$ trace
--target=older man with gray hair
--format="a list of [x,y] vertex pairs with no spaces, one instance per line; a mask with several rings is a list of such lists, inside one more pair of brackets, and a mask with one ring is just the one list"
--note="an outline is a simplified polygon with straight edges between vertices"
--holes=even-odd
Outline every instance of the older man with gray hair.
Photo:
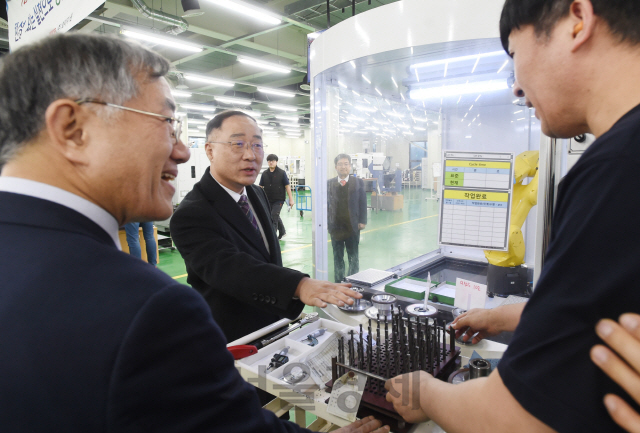
[[[303,430],[260,408],[255,390],[238,375],[224,338],[202,297],[195,290],[178,284],[165,274],[120,251],[117,228],[127,222],[168,218],[172,211],[171,199],[175,191],[170,182],[177,174],[177,165],[188,160],[189,151],[180,138],[180,121],[175,118],[175,105],[167,81],[163,78],[170,68],[167,60],[144,47],[115,38],[70,34],[52,37],[7,55],[0,65],[0,156],[3,166],[0,181],[0,311],[0,431],[56,432],[133,431],[164,432],[290,432]],[[379,422],[367,419],[343,430],[368,432],[379,427]]]

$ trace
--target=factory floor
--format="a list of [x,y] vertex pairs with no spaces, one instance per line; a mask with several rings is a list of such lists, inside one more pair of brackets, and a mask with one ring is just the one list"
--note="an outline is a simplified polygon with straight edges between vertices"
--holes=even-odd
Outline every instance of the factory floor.
[[[437,245],[437,228],[438,200],[424,200],[430,196],[432,191],[405,187],[403,191],[404,203],[402,210],[390,211],[381,211],[367,210],[368,223],[361,233],[359,249],[360,270],[371,268],[384,270],[436,249]],[[299,211],[294,209],[289,212],[284,207],[281,216],[286,229],[286,237],[280,241],[283,265],[313,276],[312,241],[312,219],[311,212],[305,211],[302,218]],[[185,284],[187,275],[184,262],[177,250],[162,250],[158,267],[179,282]],[[329,279],[333,281],[333,252],[329,242],[328,252]],[[370,192],[367,197],[370,203]],[[348,276],[348,265],[346,270]]]
[[[404,188],[404,205],[401,211],[376,211],[367,209],[368,223],[362,232],[359,246],[360,270],[371,268],[384,270],[436,249],[437,245],[438,210],[439,200],[424,200],[431,195],[431,191],[418,188]],[[304,212],[302,218],[299,211],[293,209],[288,213],[284,207],[281,216],[286,229],[286,237],[280,241],[283,265],[313,276],[312,241],[312,219],[311,212]],[[185,265],[178,251],[164,250],[160,252],[159,268],[181,283],[186,284],[187,275]],[[328,247],[329,279],[333,281],[333,250]],[[307,426],[317,418],[311,413],[306,413]],[[305,307],[306,312],[313,311],[312,307]],[[293,409],[290,413],[290,420],[294,419]],[[367,200],[370,204],[370,192]]]

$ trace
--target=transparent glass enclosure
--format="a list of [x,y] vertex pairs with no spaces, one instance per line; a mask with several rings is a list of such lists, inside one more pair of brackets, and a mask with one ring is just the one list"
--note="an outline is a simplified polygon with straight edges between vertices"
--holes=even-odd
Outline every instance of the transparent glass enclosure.
[[[443,151],[520,153],[540,148],[540,125],[533,112],[512,94],[513,66],[497,39],[484,39],[405,48],[359,59],[336,66],[313,78],[313,104],[315,167],[314,259],[317,278],[338,281],[351,274],[371,268],[385,270],[435,251],[445,255],[455,255],[487,263],[482,249],[439,245],[438,239],[443,179],[447,178],[443,165]],[[522,230],[526,247],[525,263],[533,266],[535,241],[535,212],[530,212]],[[344,185],[338,181],[348,175]]]

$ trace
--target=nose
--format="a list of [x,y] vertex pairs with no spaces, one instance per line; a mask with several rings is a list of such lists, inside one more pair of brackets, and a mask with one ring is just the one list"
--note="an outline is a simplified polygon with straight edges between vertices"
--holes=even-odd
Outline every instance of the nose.
[[251,161],[256,159],[256,151],[251,144],[247,143],[244,148],[243,157],[244,160],[249,160]]
[[525,92],[524,91],[520,86],[517,80],[517,78],[514,82],[513,88],[513,92],[516,97],[521,98],[525,96]]
[[178,163],[178,164],[185,163],[189,160],[191,155],[190,150],[185,144],[182,140],[178,140],[174,146],[171,155],[171,159]]

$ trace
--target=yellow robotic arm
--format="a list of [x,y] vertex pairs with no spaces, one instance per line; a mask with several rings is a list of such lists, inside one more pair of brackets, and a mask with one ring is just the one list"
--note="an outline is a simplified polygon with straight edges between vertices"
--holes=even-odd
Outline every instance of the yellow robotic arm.
[[[485,256],[490,264],[502,267],[514,267],[523,264],[525,253],[525,245],[521,228],[524,223],[531,208],[537,204],[538,176],[539,151],[526,151],[517,156],[515,162],[515,177],[514,181],[512,206],[510,226],[509,245],[508,252],[485,250]],[[533,177],[530,183],[526,185],[521,184],[528,177]]]

